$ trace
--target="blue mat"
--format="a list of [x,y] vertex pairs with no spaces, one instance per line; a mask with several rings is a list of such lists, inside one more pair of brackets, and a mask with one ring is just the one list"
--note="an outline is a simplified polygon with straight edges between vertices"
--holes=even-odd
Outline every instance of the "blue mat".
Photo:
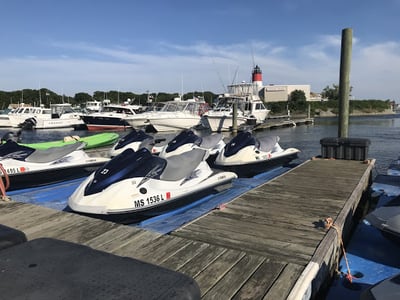
[[7,195],[14,201],[34,204],[58,210],[63,210],[67,205],[68,198],[77,188],[80,184],[85,178],[78,179],[72,180],[40,187],[25,189],[18,190],[7,192]]
[[[358,300],[362,292],[369,287],[387,278],[400,273],[400,245],[384,237],[379,230],[361,221],[357,227],[349,243],[346,247],[347,258],[350,272],[355,277],[351,283],[344,277],[348,271],[345,259],[341,258],[339,269],[342,273],[340,277],[334,281],[330,288],[326,299],[331,300],[341,299]],[[378,202],[377,207],[381,206],[395,197],[382,194]]]

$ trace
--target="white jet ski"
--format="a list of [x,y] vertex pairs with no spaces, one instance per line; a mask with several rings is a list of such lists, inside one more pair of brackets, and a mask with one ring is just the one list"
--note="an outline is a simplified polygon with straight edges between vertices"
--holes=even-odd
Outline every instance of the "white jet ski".
[[9,140],[0,146],[0,152],[1,176],[8,176],[10,183],[9,190],[34,187],[84,177],[90,174],[109,160],[109,158],[99,157],[90,157],[82,150],[86,143],[80,142],[59,147],[53,147],[45,150],[37,149],[21,145],[11,140]]
[[218,153],[224,148],[225,144],[222,133],[216,133],[209,135],[201,137],[197,135],[191,129],[181,131],[177,136],[161,149],[159,156],[165,158],[180,154],[189,151],[196,148],[201,149],[207,150],[209,153],[208,162],[212,162],[215,158]]
[[279,136],[269,136],[257,138],[248,131],[242,131],[237,134],[218,154],[212,166],[216,168],[234,172],[240,177],[251,177],[257,174],[261,173],[278,166],[282,166],[287,164],[298,157],[299,150],[295,148],[282,149],[279,144]]
[[74,192],[68,200],[68,208],[75,212],[99,218],[126,224],[136,222],[146,217],[155,216],[192,202],[221,188],[227,188],[233,179],[237,177],[235,173],[211,169],[206,161],[208,151],[197,149],[167,158],[163,158],[153,155],[147,148],[142,148],[135,152],[131,149],[127,149],[88,177]]
[[147,147],[150,151],[156,142],[153,136],[147,134],[142,130],[135,130],[133,127],[132,130],[126,135],[119,139],[117,143],[110,149],[109,153],[110,157],[116,156],[124,151],[129,148],[133,149],[135,151],[139,150],[140,148]]

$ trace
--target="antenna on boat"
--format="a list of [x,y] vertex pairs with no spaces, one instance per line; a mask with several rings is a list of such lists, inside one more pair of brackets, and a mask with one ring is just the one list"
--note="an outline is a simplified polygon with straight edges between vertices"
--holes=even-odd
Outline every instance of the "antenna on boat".
[[39,105],[40,107],[42,103],[41,92],[41,86],[39,81]]
[[233,85],[236,79],[238,72],[239,66],[237,66],[236,71],[235,71],[233,79],[231,84]]
[[[227,90],[225,86],[221,76],[219,72],[218,73],[218,69],[216,69],[217,74],[223,88],[224,92],[227,92]],[[212,60],[215,67],[215,62],[213,57]]]

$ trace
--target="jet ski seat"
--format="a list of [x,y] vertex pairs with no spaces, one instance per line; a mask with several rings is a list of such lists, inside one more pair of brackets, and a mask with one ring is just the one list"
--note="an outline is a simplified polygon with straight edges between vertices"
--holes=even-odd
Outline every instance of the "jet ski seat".
[[223,135],[220,133],[215,133],[217,134],[213,134],[206,136],[202,137],[202,141],[200,145],[201,148],[211,148],[218,144],[218,143],[222,138]]
[[63,157],[72,152],[78,150],[83,149],[86,143],[82,142],[75,142],[77,143],[69,144],[59,147],[53,147],[46,149],[43,150],[39,149],[35,150],[32,154],[25,159],[27,162],[38,163],[44,163],[56,160]]
[[193,149],[193,150],[180,154],[182,155],[177,155],[166,158],[167,164],[163,172],[160,177],[161,180],[171,181],[175,181],[189,176],[192,172],[198,165],[202,161],[206,159],[207,151],[202,149]]
[[264,152],[268,152],[272,151],[274,147],[279,141],[279,136],[268,136],[264,137],[258,138],[259,145],[259,149]]

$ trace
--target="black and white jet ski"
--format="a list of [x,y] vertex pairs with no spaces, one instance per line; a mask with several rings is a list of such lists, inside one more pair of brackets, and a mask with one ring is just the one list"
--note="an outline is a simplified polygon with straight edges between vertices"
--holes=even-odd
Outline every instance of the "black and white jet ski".
[[390,201],[384,205],[377,208],[365,216],[364,221],[366,224],[371,225],[380,230],[383,235],[387,238],[400,244],[400,195]]
[[362,300],[390,300],[399,299],[400,295],[400,273],[389,277],[369,287],[362,292],[359,299]]
[[221,188],[227,188],[233,179],[237,177],[235,173],[211,169],[206,161],[207,151],[200,149],[196,149],[177,155],[165,158],[154,155],[146,148],[141,148],[137,152],[129,148],[114,158],[83,181],[70,197],[68,201],[68,208],[75,212],[121,223],[132,223],[144,218],[161,214],[196,200]]
[[207,150],[209,152],[209,156],[208,161],[212,161],[225,145],[222,133],[217,133],[201,137],[195,134],[193,130],[189,129],[190,130],[184,130],[182,131],[166,145],[162,147],[159,156],[166,158],[171,156],[176,155],[189,151],[196,148],[201,149]]
[[139,150],[139,149],[144,147],[149,149],[150,151],[156,142],[153,136],[147,134],[142,130],[135,130],[133,127],[132,130],[126,135],[119,139],[117,143],[110,149],[109,153],[110,157],[116,156],[124,151],[129,148],[133,149],[135,151]]
[[10,183],[8,190],[12,190],[38,186],[74,179],[87,176],[108,161],[110,158],[98,157],[90,157],[81,149],[86,145],[80,142],[59,147],[54,147],[43,150],[33,148],[21,145],[11,140],[9,140],[0,146],[0,154],[1,176],[8,176]]
[[266,171],[274,167],[281,166],[287,164],[298,157],[299,150],[295,148],[282,149],[279,144],[279,136],[269,136],[257,138],[248,131],[242,131],[237,134],[218,154],[212,166],[216,168],[234,172],[240,177],[251,177],[255,175]]

